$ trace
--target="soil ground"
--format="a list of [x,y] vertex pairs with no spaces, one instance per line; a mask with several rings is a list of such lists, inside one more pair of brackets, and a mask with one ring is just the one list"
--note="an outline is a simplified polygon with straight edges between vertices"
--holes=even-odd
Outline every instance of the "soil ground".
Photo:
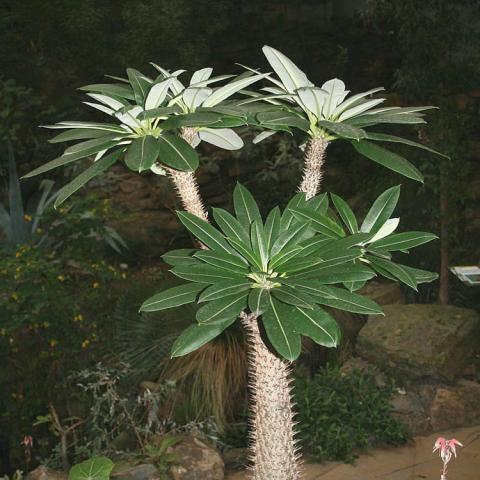
[[[306,464],[304,480],[439,480],[442,463],[438,455],[432,453],[434,442],[440,436],[450,439],[455,438],[462,442],[465,447],[459,448],[458,457],[449,463],[448,480],[480,480],[480,426],[441,432],[429,436],[415,437],[409,445],[399,448],[375,449],[364,455],[360,456],[354,465],[332,462],[321,464]],[[227,475],[226,480],[245,480],[249,477],[244,471]]]

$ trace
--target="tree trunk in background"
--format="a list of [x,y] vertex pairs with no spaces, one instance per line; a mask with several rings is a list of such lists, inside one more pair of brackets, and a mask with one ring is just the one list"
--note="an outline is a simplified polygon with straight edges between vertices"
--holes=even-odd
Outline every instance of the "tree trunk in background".
[[440,240],[441,244],[440,249],[440,275],[438,301],[441,305],[448,305],[449,301],[449,250],[448,246],[449,242],[448,221],[449,202],[448,195],[448,189],[446,183],[446,176],[445,167],[441,165],[440,176],[440,203],[439,207],[440,211]]
[[319,189],[323,173],[322,169],[325,157],[326,149],[328,145],[328,141],[320,137],[310,139],[305,149],[303,178],[297,191],[305,193],[307,199],[311,198],[317,194]]
[[250,459],[252,463],[251,470],[253,480],[298,480],[300,476],[299,457],[296,446],[293,415],[294,417],[289,375],[290,371],[290,364],[279,358],[268,349],[261,337],[257,317],[253,314],[248,315],[244,313],[240,316],[248,337],[249,349],[249,385],[251,394],[250,405]]
[[[208,221],[208,215],[199,192],[197,180],[194,172],[183,172],[169,168],[165,168],[173,183],[179,197],[185,210],[193,214],[206,221]],[[181,136],[185,140],[193,147],[197,131],[193,128],[183,128]]]

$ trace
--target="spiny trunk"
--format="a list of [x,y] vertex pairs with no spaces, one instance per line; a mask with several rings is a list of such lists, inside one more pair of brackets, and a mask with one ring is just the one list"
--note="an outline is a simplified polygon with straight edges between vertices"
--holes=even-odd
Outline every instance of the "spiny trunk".
[[303,178],[298,190],[305,193],[307,199],[311,198],[317,194],[319,189],[323,173],[322,169],[325,157],[325,153],[328,145],[328,141],[320,137],[310,139],[305,149]]
[[[208,215],[199,192],[197,180],[194,172],[182,172],[170,168],[166,168],[168,175],[171,179],[185,209],[187,211],[197,216],[206,221],[208,221]],[[183,128],[181,135],[183,139],[184,139],[193,146],[194,141],[196,137],[196,130],[193,128]]]
[[248,337],[249,345],[249,383],[251,395],[250,404],[250,455],[252,480],[296,480],[300,478],[299,456],[296,451],[296,446],[293,415],[293,408],[289,375],[290,371],[290,365],[273,354],[264,343],[261,337],[257,317],[253,314],[248,315],[244,313],[240,316]]

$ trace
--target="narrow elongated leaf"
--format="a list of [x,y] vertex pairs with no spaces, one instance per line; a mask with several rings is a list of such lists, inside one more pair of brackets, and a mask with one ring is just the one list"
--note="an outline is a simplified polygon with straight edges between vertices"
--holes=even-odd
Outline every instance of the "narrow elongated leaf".
[[64,155],[69,155],[73,154],[76,155],[80,154],[85,151],[89,152],[98,147],[100,147],[103,149],[105,144],[110,142],[119,136],[111,133],[106,135],[99,138],[95,138],[82,142],[76,144],[69,147],[64,151]]
[[299,246],[303,249],[302,252],[302,257],[307,257],[315,253],[321,248],[325,245],[334,242],[331,238],[319,235],[315,235],[314,237],[307,240],[301,242]]
[[249,290],[251,286],[251,282],[244,280],[233,280],[231,281],[224,281],[216,283],[206,288],[201,294],[198,300],[198,303],[215,300],[227,297],[231,295],[237,295],[239,291],[244,291]]
[[335,287],[326,286],[314,281],[304,282],[297,282],[297,288],[300,288],[313,297],[316,303],[329,306],[354,313],[367,314],[381,314],[383,313],[379,305],[372,300],[357,294],[352,293],[347,290]]
[[186,284],[170,288],[153,296],[144,302],[140,308],[140,311],[149,312],[158,311],[183,305],[194,302],[197,297],[199,292],[205,288],[205,284],[193,283],[188,283]]
[[339,121],[342,122],[350,118],[357,116],[379,104],[383,103],[385,101],[384,97],[379,99],[372,99],[361,103],[348,109],[341,113],[339,117]]
[[179,171],[193,171],[198,167],[199,161],[197,152],[183,139],[175,135],[165,133],[158,138],[159,150],[159,158],[161,162]]
[[120,84],[90,84],[80,88],[80,90],[87,91],[97,92],[102,94],[124,98],[129,100],[133,100],[135,99],[132,88],[128,85]]
[[193,74],[190,81],[190,85],[209,79],[213,71],[213,69],[209,67],[195,71]]
[[364,114],[345,120],[345,122],[351,125],[362,128],[379,124],[424,124],[426,123],[421,114],[395,114],[401,109],[392,107],[393,108],[378,109],[378,111],[373,110],[369,112],[365,112]]
[[366,101],[364,98],[374,93],[385,90],[383,87],[378,87],[368,91],[359,93],[360,94],[353,95],[349,97],[340,104],[335,111],[334,114],[336,116],[340,115],[343,112],[348,109]]
[[248,307],[251,312],[258,316],[264,314],[269,308],[270,302],[269,304],[270,293],[268,289],[256,288],[252,288],[249,294],[248,299]]
[[357,151],[371,160],[406,177],[423,183],[423,177],[416,167],[399,155],[389,151],[379,146],[364,140],[359,142],[352,142],[352,144]]
[[281,215],[279,207],[276,207],[270,211],[265,222],[265,233],[266,239],[267,249],[268,253],[273,243],[278,237],[280,232],[281,220]]
[[98,101],[112,109],[115,112],[130,104],[122,99],[118,100],[107,95],[94,93],[88,93],[87,95],[92,98]]
[[35,176],[61,166],[66,165],[75,161],[95,154],[105,149],[108,149],[117,145],[118,142],[114,140],[106,140],[105,142],[98,145],[87,150],[82,150],[81,152],[64,155],[47,163],[28,173],[21,178],[27,178]]
[[268,247],[268,243],[263,226],[261,221],[256,220],[252,223],[251,230],[251,242],[252,248],[255,253],[261,260],[263,270],[266,272],[269,258]]
[[306,207],[314,210],[324,215],[327,213],[328,207],[329,206],[328,201],[328,197],[326,193],[322,193],[324,194],[317,195],[309,199],[306,203]]
[[230,244],[234,247],[236,251],[252,265],[257,267],[262,272],[262,267],[261,258],[253,252],[250,245],[247,246],[243,241],[233,238],[229,237],[227,239]]
[[[85,129],[81,128],[79,129],[74,129],[68,130],[48,140],[50,144],[51,143],[57,143],[74,140],[89,139],[97,138],[101,137],[110,136],[112,132],[104,130]],[[126,136],[128,132],[124,132]]]
[[300,100],[304,107],[305,107],[319,119],[321,118],[323,105],[328,95],[327,92],[317,87],[303,87],[296,90],[297,95],[299,96]]
[[182,99],[185,104],[189,109],[193,111],[203,103],[212,93],[212,89],[205,87],[189,87],[183,91],[182,95]]
[[294,127],[298,128],[304,131],[308,131],[309,127],[309,122],[304,118],[292,113],[284,111],[278,112],[262,112],[257,115],[257,119],[262,126],[271,127],[279,125],[283,126]]
[[177,266],[170,271],[175,275],[180,278],[193,282],[210,284],[214,284],[220,282],[236,280],[239,281],[246,279],[242,275],[230,272],[230,271],[212,266],[200,264],[201,265],[183,265]]
[[252,223],[256,220],[262,221],[258,206],[252,195],[244,186],[237,182],[234,192],[233,199],[236,216],[242,225],[249,230]]
[[236,93],[259,80],[268,76],[268,74],[260,74],[258,75],[252,75],[252,76],[231,82],[226,85],[215,90],[203,103],[203,107],[212,107],[216,105],[225,100]]
[[400,185],[398,185],[388,189],[377,198],[368,212],[360,228],[361,232],[370,232],[374,233],[379,230],[384,223],[389,219],[394,210],[397,205],[400,193]]
[[392,234],[397,228],[399,224],[400,218],[390,218],[381,226],[375,234],[369,241],[373,243],[378,241]]
[[366,137],[368,140],[389,142],[396,143],[401,143],[407,145],[425,150],[445,158],[449,158],[448,156],[441,153],[425,145],[406,139],[397,136],[389,135],[381,133],[377,133],[368,131]]
[[174,343],[172,347],[171,356],[172,358],[186,355],[199,348],[218,336],[236,320],[234,317],[222,323],[205,325],[194,324],[187,328],[178,338]]
[[220,232],[207,222],[201,219],[195,215],[188,212],[177,212],[179,219],[188,230],[199,240],[213,250],[222,251],[229,253],[236,253],[227,242]]
[[103,123],[87,122],[75,121],[66,121],[51,125],[43,125],[42,128],[55,129],[81,129],[104,130],[108,132],[115,132],[120,133],[124,135],[127,130],[118,125],[115,124]]
[[287,91],[291,93],[302,87],[309,87],[313,85],[308,79],[305,73],[298,68],[291,60],[282,53],[271,47],[265,45],[262,49],[269,63],[282,82]]
[[172,266],[189,265],[198,264],[198,260],[193,257],[193,254],[197,251],[194,249],[176,249],[178,250],[173,250],[166,253],[166,254],[162,255],[162,259],[167,263]]
[[241,311],[247,307],[247,301],[248,291],[242,290],[234,294],[209,302],[197,311],[196,316],[197,321],[201,324],[209,324],[222,323],[226,321],[230,321],[232,318],[237,319]]
[[298,261],[298,263],[286,264],[282,266],[282,270],[286,271],[287,269],[290,274],[291,278],[314,278],[322,272],[322,271],[334,266],[352,262],[361,256],[361,249],[350,249],[341,254],[336,257],[325,260],[321,258],[313,258],[308,261]]
[[200,127],[214,124],[220,121],[222,115],[214,112],[193,112],[191,113],[183,114],[174,116],[169,118],[160,124],[162,129],[165,130],[175,129],[185,127]]
[[278,132],[274,131],[270,131],[266,130],[256,135],[252,141],[253,144],[257,144]]
[[227,128],[204,128],[199,131],[199,135],[200,139],[206,142],[226,150],[237,150],[243,148],[243,141],[239,135],[232,130]]
[[290,209],[297,208],[302,208],[307,206],[307,203],[305,193],[300,192],[295,194],[288,203],[282,215],[281,224],[281,230],[286,230],[290,228],[290,226],[295,219]]
[[409,286],[415,290],[417,290],[417,283],[414,276],[411,275],[409,271],[405,269],[402,265],[397,264],[389,260],[370,256],[369,260],[371,264],[374,268],[379,267],[394,276],[395,278]]
[[159,142],[152,136],[148,135],[148,136],[138,138],[132,142],[132,143],[128,148],[125,157],[125,162],[128,168],[134,171],[143,172],[141,171],[149,170],[156,161],[158,157],[160,150]]
[[152,86],[149,91],[146,97],[145,104],[145,110],[155,109],[161,105],[165,99],[169,90],[171,84],[173,80],[171,77],[165,80]]
[[330,238],[340,238],[345,236],[345,233],[339,225],[330,218],[315,211],[307,208],[295,208],[290,211],[299,219],[310,221],[310,226],[316,231]]
[[[314,280],[324,285],[348,282],[361,281],[365,281],[375,277],[375,272],[363,264],[349,264],[334,265],[323,269],[314,274]],[[285,279],[281,279],[281,282],[290,285],[295,286],[296,280],[287,278]]]
[[332,193],[331,192],[331,197],[336,209],[342,220],[347,227],[349,231],[353,234],[358,232],[358,224],[355,216],[353,212],[350,208],[348,204],[340,197]]
[[55,200],[54,207],[56,208],[74,193],[89,182],[89,181],[103,172],[115,163],[119,158],[121,154],[121,150],[118,150],[106,156],[96,162],[75,178],[61,189],[58,192]]
[[438,274],[437,273],[402,265],[402,268],[408,272],[415,280],[417,284],[426,283],[432,282],[438,278]]
[[328,92],[328,94],[323,106],[322,113],[325,118],[331,118],[338,105],[342,102],[349,92],[345,90],[345,85],[343,81],[339,79],[335,78],[326,82],[322,85],[322,89]]
[[248,263],[242,258],[236,255],[230,254],[223,251],[202,250],[197,252],[194,256],[204,262],[209,264],[220,268],[224,268],[233,272],[246,275],[248,274]]
[[228,212],[222,209],[216,208],[212,208],[213,216],[216,222],[225,235],[229,237],[233,238],[245,243],[246,245],[250,245],[250,239],[247,231],[240,223],[235,217]]
[[270,296],[269,301],[269,309],[262,315],[263,323],[267,336],[275,350],[282,356],[288,360],[293,362],[300,355],[301,347],[301,340],[300,336],[295,330],[293,316],[295,308],[279,301]]
[[330,132],[340,137],[348,139],[359,140],[366,137],[365,131],[359,128],[343,123],[339,123],[333,122],[326,120],[318,121],[318,125],[325,128]]
[[272,289],[271,293],[274,297],[282,302],[292,305],[307,308],[313,308],[315,302],[312,298],[307,295],[303,294],[301,290],[296,290],[292,288],[287,285],[283,285],[282,287]]
[[318,344],[328,347],[337,347],[341,339],[341,330],[334,318],[325,311],[316,305],[313,309],[305,309],[300,307],[296,307],[299,314],[295,316],[295,330],[300,334],[308,337]]
[[135,99],[138,105],[143,105],[144,100],[148,90],[150,87],[150,82],[138,71],[128,67],[127,72],[128,78],[133,90]]
[[283,250],[295,245],[301,241],[306,233],[306,232],[310,230],[310,226],[309,222],[299,222],[295,224],[281,234],[274,243],[271,249],[270,255],[275,262],[278,260],[277,254],[278,254]]
[[269,268],[273,270],[281,269],[281,267],[290,260],[300,255],[304,256],[302,247],[294,245],[290,247],[282,250],[274,256],[271,259],[269,263]]

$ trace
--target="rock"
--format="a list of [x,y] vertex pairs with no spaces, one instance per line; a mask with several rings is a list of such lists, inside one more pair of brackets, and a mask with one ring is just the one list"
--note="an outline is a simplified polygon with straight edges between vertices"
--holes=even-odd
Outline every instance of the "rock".
[[26,480],[67,480],[68,474],[64,472],[54,470],[45,466],[40,466],[32,471],[26,476]]
[[385,387],[386,383],[385,377],[379,368],[359,357],[351,357],[341,365],[340,371],[342,375],[350,375],[356,372],[362,372],[369,373],[375,379],[375,384],[379,387]]
[[398,393],[394,394],[390,402],[393,410],[392,414],[405,425],[412,435],[424,435],[430,432],[431,428],[429,416],[425,410],[419,395],[413,392],[398,391]]
[[247,463],[248,459],[248,453],[249,453],[247,448],[234,448],[226,451],[223,455],[223,459],[227,470],[235,470],[244,468]]
[[381,306],[397,304],[405,304],[405,296],[402,289],[398,283],[390,282],[377,282],[373,281],[366,284],[358,293],[367,297],[373,300]]
[[465,405],[459,394],[451,389],[443,388],[438,388],[430,409],[431,424],[434,430],[444,430],[464,425],[466,421],[465,410]]
[[366,325],[360,332],[357,341],[357,352],[360,356],[405,381],[425,377],[429,377],[451,381],[457,377],[471,360],[474,345],[478,340],[480,325],[479,315],[475,311],[451,306],[429,305],[388,305],[384,307],[385,316],[370,316]]
[[179,463],[171,468],[171,474],[174,480],[224,480],[224,463],[218,452],[197,438],[191,436],[186,437],[174,446],[170,447],[169,452],[178,455]]
[[160,475],[157,469],[153,464],[146,463],[144,464],[132,465],[130,464],[116,465],[111,477],[112,480],[160,480]]

